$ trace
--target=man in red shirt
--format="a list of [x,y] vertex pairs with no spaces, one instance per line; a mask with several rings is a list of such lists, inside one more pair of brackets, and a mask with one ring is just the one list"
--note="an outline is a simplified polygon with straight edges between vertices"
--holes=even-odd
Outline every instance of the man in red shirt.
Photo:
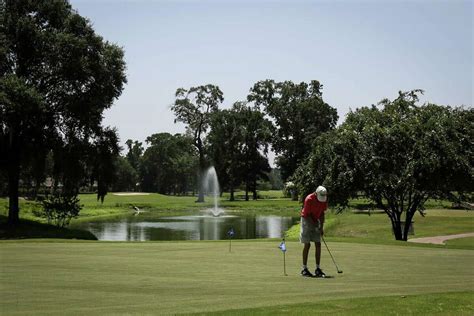
[[320,267],[321,251],[321,237],[324,233],[323,228],[325,217],[324,213],[327,209],[327,192],[326,188],[322,186],[318,186],[315,192],[308,195],[305,199],[303,208],[301,212],[301,218],[300,241],[304,244],[303,253],[303,265],[301,275],[307,277],[313,277],[313,274],[308,270],[307,265],[309,251],[311,246],[311,242],[315,242],[315,250],[316,268],[314,277],[326,277]]

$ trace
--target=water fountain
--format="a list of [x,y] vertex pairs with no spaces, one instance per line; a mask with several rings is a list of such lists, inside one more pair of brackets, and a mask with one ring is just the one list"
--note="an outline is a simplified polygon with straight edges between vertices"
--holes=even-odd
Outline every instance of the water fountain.
[[218,207],[218,202],[220,195],[220,189],[215,168],[212,166],[206,170],[203,182],[203,187],[204,191],[208,193],[213,195],[214,202],[214,206],[210,211],[211,214],[216,217],[221,215],[225,212],[224,211]]

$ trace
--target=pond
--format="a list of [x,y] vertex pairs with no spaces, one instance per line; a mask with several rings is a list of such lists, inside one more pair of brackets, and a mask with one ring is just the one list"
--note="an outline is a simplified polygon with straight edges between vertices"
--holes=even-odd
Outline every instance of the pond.
[[233,229],[234,233],[233,239],[279,238],[283,236],[284,232],[298,221],[299,217],[265,216],[249,216],[223,215],[217,217],[199,214],[192,216],[184,216],[162,217],[154,219],[141,219],[140,216],[130,216],[109,221],[88,222],[74,225],[75,228],[91,231],[99,240],[108,241],[142,241],[165,240],[217,240],[228,239],[228,234],[229,230]]

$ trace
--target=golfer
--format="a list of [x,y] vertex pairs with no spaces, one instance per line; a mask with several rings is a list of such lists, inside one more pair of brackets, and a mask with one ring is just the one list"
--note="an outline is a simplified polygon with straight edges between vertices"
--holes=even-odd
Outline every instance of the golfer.
[[315,192],[308,195],[305,199],[303,208],[301,212],[301,218],[300,241],[304,246],[302,254],[303,258],[303,263],[301,275],[305,277],[313,277],[307,266],[308,256],[311,245],[311,241],[315,243],[315,250],[316,268],[314,277],[326,277],[320,267],[321,251],[321,237],[324,233],[323,227],[325,218],[324,214],[327,209],[327,192],[326,188],[322,186],[318,186]]

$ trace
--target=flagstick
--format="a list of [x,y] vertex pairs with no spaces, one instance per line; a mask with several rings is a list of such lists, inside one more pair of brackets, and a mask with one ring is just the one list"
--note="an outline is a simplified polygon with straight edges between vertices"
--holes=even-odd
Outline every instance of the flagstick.
[[284,276],[287,276],[286,271],[286,260],[285,259],[286,255],[286,251],[284,252],[283,253],[284,261],[283,259],[284,263]]
[[232,237],[229,237],[229,253],[231,253],[231,243]]

